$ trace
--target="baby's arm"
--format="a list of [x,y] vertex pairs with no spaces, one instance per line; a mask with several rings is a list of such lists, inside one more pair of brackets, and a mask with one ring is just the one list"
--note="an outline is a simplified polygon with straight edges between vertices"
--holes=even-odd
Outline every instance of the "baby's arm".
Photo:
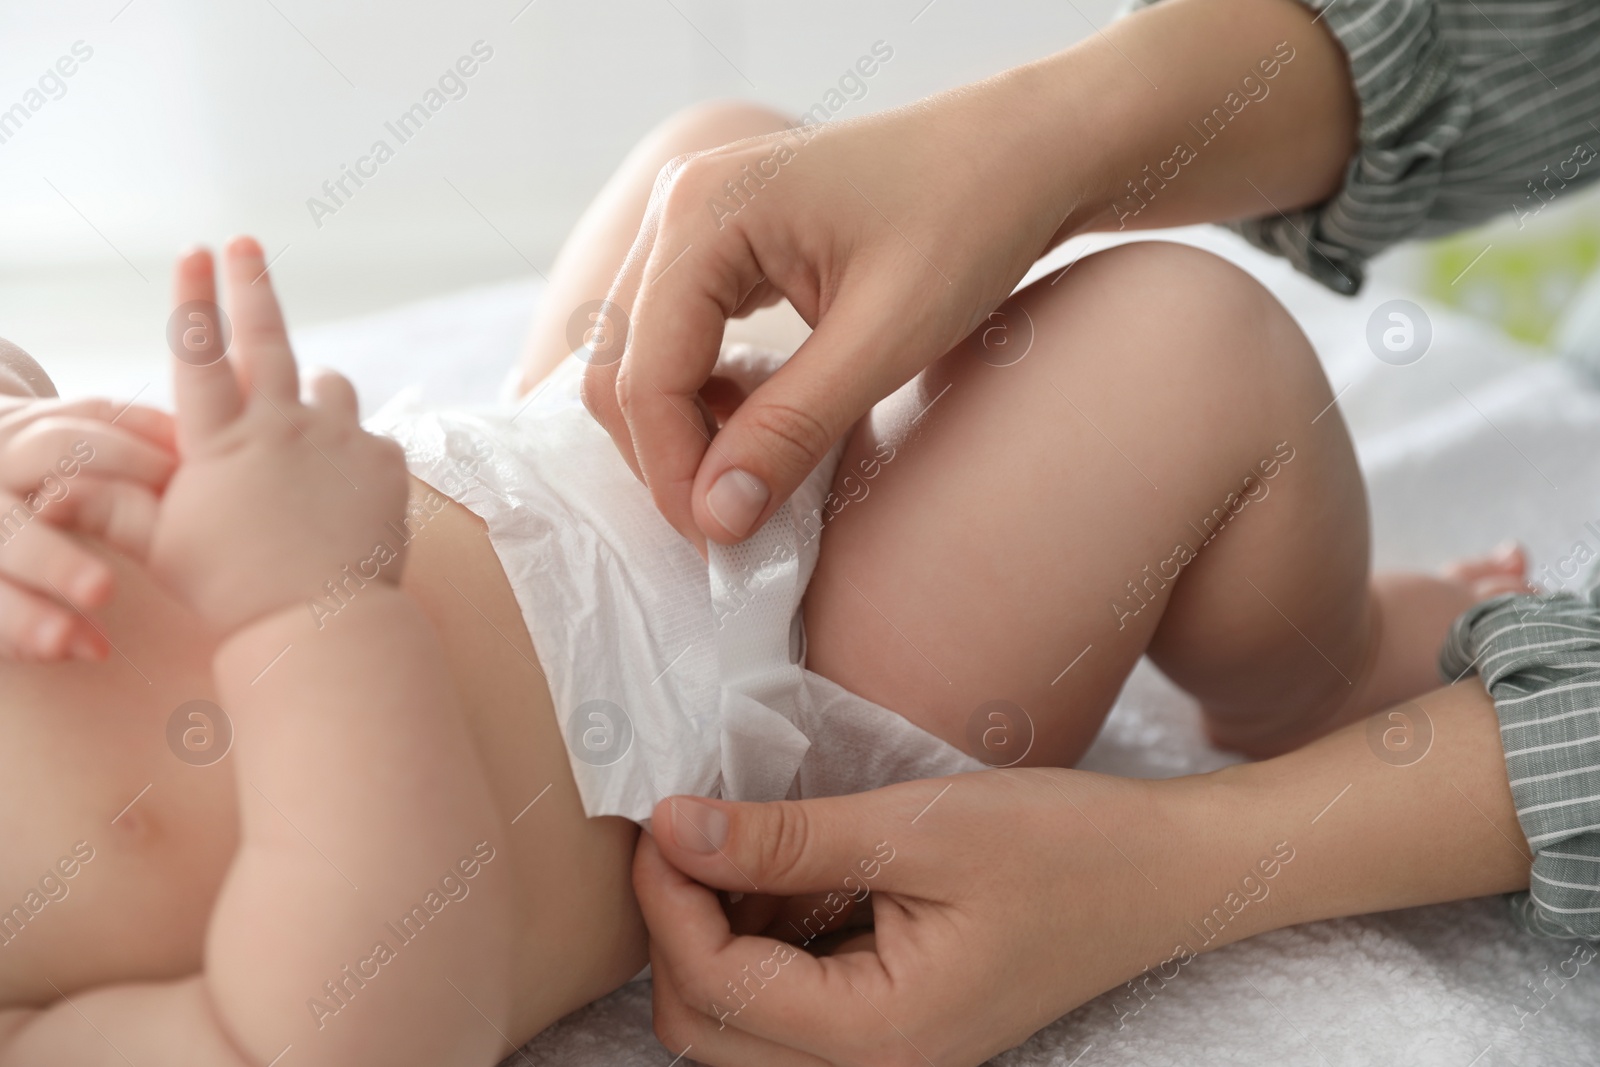
[[[376,557],[404,509],[406,482],[398,449],[361,431],[348,384],[328,377],[313,384],[314,402],[301,405],[297,375],[270,287],[250,281],[265,272],[258,245],[241,240],[229,248],[227,265],[244,390],[230,361],[177,367],[182,463],[163,500],[152,555],[152,569],[228,636],[214,660],[219,696],[233,724],[242,840],[210,921],[204,974],[178,982],[120,986],[71,994],[49,1008],[0,1017],[0,1065],[108,1065],[128,1062],[217,1067],[495,1062],[508,1004],[509,861],[497,855],[501,827],[436,640],[416,605],[391,584],[400,561],[395,556],[320,630],[305,604],[323,582]],[[210,299],[210,258],[201,252],[180,265],[179,300]]]
[[[298,1064],[495,1063],[508,997],[509,864],[495,813],[435,636],[408,594],[374,582],[320,633],[302,603],[239,632],[217,655],[218,691],[237,717],[242,844],[213,916],[207,953],[208,978],[219,1010],[240,1044],[264,1064],[293,1042]],[[328,981],[349,981],[346,1008],[323,990]],[[415,936],[402,923],[420,905],[426,913]],[[252,680],[287,647],[289,651],[253,686]],[[377,943],[387,943],[395,958],[384,963]],[[343,976],[365,971],[364,985]]]

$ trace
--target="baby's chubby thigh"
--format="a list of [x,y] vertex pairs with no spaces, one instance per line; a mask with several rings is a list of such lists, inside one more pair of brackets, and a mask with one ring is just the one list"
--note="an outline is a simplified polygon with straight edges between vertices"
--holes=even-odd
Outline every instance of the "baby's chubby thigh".
[[[960,345],[880,405],[855,428],[837,472],[819,562],[805,602],[808,668],[906,717],[978,758],[994,764],[985,739],[1001,724],[1027,749],[1024,764],[1072,765],[1092,741],[1129,672],[1150,646],[1203,546],[1205,516],[1253,489],[1244,481],[1280,457],[1274,450],[1290,425],[1305,427],[1330,398],[1311,350],[1283,352],[1286,342],[1305,343],[1279,306],[1249,277],[1205,251],[1149,241],[1087,256],[1054,283],[1048,277],[1013,296]],[[1236,526],[1255,527],[1273,507],[1258,507]],[[1287,448],[1305,445],[1321,428],[1297,435]]]

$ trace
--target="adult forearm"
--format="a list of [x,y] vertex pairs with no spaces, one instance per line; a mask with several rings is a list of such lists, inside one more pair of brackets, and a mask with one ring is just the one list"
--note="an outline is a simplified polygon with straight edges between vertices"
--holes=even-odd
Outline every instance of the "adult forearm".
[[1359,114],[1348,63],[1337,41],[1307,8],[1290,0],[1170,0],[1132,15],[1056,55],[999,76],[1007,91],[1031,103],[1017,114],[1038,140],[1035,150],[1060,177],[1059,198],[1066,216],[1052,244],[1082,231],[1145,228],[1273,214],[1321,202],[1336,192],[1355,147]]
[[1477,679],[1469,679],[1377,716],[1378,723],[1358,722],[1291,754],[1256,764],[1241,765],[1213,776],[1231,790],[1230,809],[1252,838],[1283,837],[1294,842],[1297,855],[1262,908],[1250,910],[1250,933],[1331,917],[1381,911],[1511,891],[1527,887],[1531,862],[1510,794],[1494,707]]

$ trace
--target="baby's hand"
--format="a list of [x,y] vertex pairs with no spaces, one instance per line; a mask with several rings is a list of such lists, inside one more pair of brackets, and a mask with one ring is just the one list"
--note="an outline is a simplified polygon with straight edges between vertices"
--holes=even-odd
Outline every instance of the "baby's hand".
[[0,657],[28,660],[99,659],[110,653],[104,638],[85,613],[105,605],[113,594],[112,566],[64,531],[96,537],[136,559],[145,558],[157,509],[156,498],[175,467],[172,419],[153,409],[101,399],[67,401],[51,398],[0,397]]
[[[396,543],[385,523],[402,519],[408,492],[403,452],[395,442],[366,433],[359,427],[355,393],[346,379],[329,373],[311,380],[309,402],[302,402],[296,365],[258,243],[238,237],[225,249],[224,268],[233,325],[232,353],[224,357],[215,329],[174,365],[180,463],[163,498],[151,550],[151,568],[196,610],[227,633],[275,611],[315,596],[348,565],[355,568],[373,559],[376,546]],[[216,302],[211,254],[196,250],[179,261],[175,275],[176,303]],[[389,561],[380,574],[397,581],[400,561],[385,551],[377,562]]]

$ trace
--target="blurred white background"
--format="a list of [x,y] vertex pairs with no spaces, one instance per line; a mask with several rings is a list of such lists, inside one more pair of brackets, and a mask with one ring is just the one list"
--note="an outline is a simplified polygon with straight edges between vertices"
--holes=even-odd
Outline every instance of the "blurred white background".
[[[0,133],[0,332],[45,362],[65,392],[103,391],[126,396],[162,374],[169,263],[180,248],[248,231],[263,239],[293,326],[303,326],[546,268],[583,206],[637,138],[672,110],[707,97],[746,97],[798,112],[817,104],[851,64],[882,39],[895,53],[841,117],[895,106],[1066,47],[1112,18],[1116,0],[1030,0],[1000,4],[954,0],[810,1],[804,4],[744,4],[728,0],[453,0],[76,0],[70,3],[17,0],[0,6],[0,113],[22,103]],[[493,56],[405,145],[383,127],[413,105],[479,40]],[[306,202],[365,154],[382,137],[396,153],[319,228]],[[39,81],[77,44],[93,53],[69,79]]]

